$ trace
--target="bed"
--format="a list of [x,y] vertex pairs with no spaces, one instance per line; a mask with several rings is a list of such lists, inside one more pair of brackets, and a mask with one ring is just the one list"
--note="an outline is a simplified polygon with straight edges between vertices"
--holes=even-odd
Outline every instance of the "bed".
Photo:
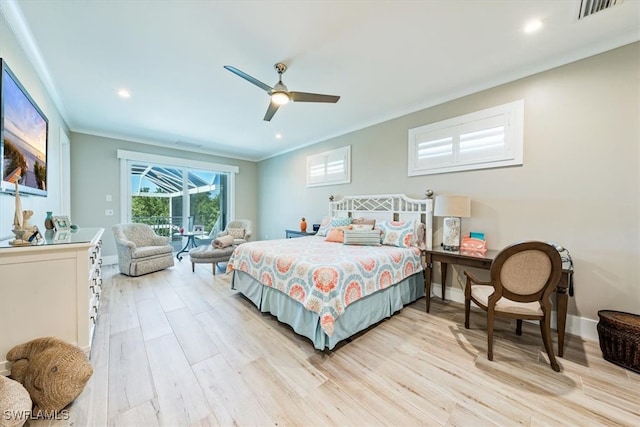
[[414,230],[413,235],[405,234],[404,245],[401,236],[398,245],[392,245],[386,238],[384,245],[374,246],[326,241],[326,236],[310,236],[298,238],[249,242],[237,247],[227,265],[227,271],[232,273],[231,287],[247,297],[259,310],[276,316],[278,320],[291,326],[296,333],[310,339],[317,350],[332,349],[340,342],[392,315],[407,305],[425,295],[422,248],[431,249],[433,224],[433,198],[413,199],[401,194],[392,195],[349,196],[337,201],[330,198],[329,215],[324,219],[320,234],[330,228],[324,226],[327,219],[334,224],[349,222],[357,218],[376,219],[377,227],[402,227]]

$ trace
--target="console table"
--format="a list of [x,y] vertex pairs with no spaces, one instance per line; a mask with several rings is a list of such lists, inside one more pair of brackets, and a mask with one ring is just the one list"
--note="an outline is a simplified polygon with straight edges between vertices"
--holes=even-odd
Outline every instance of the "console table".
[[312,236],[316,234],[316,232],[305,232],[298,230],[287,230],[289,229],[285,230],[285,237],[288,238],[292,238],[308,236]]
[[[482,269],[489,270],[493,259],[497,256],[500,251],[496,250],[487,250],[485,254],[471,253],[466,254],[458,252],[446,251],[442,248],[434,248],[432,249],[423,251],[425,258],[425,280],[426,302],[426,311],[429,312],[430,306],[433,270],[433,262],[439,262],[441,266],[441,282],[442,300],[445,301],[445,288],[448,264],[453,264]],[[563,269],[560,281],[556,288],[557,325],[558,341],[558,356],[563,357],[564,341],[566,323],[568,299],[569,294],[573,293],[571,285],[573,270]]]

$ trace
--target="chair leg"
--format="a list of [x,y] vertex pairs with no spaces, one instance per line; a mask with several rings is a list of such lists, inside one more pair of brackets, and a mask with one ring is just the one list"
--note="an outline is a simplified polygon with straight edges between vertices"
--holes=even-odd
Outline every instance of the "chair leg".
[[194,262],[190,263],[192,264],[192,272],[196,271],[195,270],[195,263]]
[[465,297],[465,321],[464,325],[466,329],[469,329],[470,308],[470,299],[466,299]]
[[516,334],[516,335],[521,336],[522,334],[522,319],[517,319]]
[[494,311],[490,309],[487,312],[487,325],[488,347],[488,360],[493,361],[493,340],[494,318]]
[[465,321],[464,325],[466,329],[469,329],[470,306],[471,300],[470,301],[471,296],[471,284],[469,279],[467,276],[467,279],[465,289]]
[[216,275],[217,263],[215,262],[213,263],[212,264],[212,271],[214,276]]
[[543,342],[550,361],[551,366],[554,371],[559,372],[560,368],[558,363],[555,357],[553,350],[550,328],[550,316],[546,315],[543,319],[540,320],[540,325]]

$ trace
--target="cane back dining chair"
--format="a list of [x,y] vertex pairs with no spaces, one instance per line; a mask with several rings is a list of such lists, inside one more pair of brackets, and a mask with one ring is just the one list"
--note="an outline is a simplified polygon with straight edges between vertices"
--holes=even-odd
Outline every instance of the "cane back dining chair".
[[464,271],[466,278],[465,297],[465,328],[469,329],[470,306],[471,300],[487,313],[488,359],[493,361],[493,340],[494,318],[498,316],[518,319],[516,333],[521,335],[522,319],[539,320],[543,343],[553,370],[558,372],[560,368],[553,351],[550,328],[551,312],[550,296],[555,290],[562,274],[562,263],[560,254],[552,245],[537,241],[527,241],[511,245],[502,250],[492,262],[489,281],[481,281],[470,272]]

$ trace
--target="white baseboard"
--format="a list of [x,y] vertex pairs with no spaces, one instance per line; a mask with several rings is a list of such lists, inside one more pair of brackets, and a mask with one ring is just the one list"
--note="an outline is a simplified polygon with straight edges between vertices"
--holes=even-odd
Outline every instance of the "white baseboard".
[[[568,314],[566,322],[566,328],[565,332],[574,335],[579,336],[586,340],[595,341],[599,341],[597,330],[597,320],[593,320]],[[447,300],[453,301],[459,303],[464,304],[464,291],[458,288],[447,287],[445,290]],[[432,295],[441,299],[441,284],[432,283]],[[553,311],[551,320],[552,328],[555,328],[557,316],[556,311]],[[552,296],[552,302],[554,299]]]

